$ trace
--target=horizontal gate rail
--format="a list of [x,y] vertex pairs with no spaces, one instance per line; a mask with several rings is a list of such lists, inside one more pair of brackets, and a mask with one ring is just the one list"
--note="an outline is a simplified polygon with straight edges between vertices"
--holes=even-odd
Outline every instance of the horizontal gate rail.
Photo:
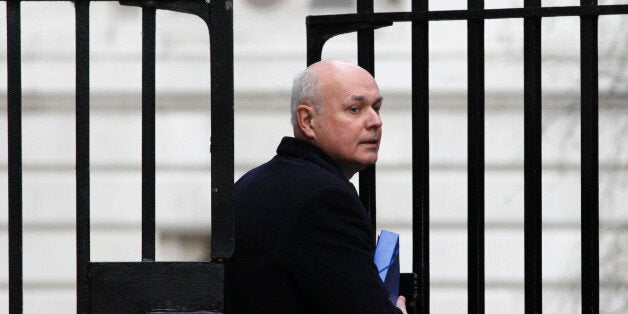
[[484,19],[496,19],[538,17],[584,16],[615,15],[628,14],[628,5],[602,5],[593,7],[592,6],[538,7],[516,8],[503,9],[449,10],[407,12],[394,12],[350,14],[326,15],[309,16],[305,19],[309,25],[324,24],[376,23],[381,22],[402,22],[421,21],[425,20],[432,21],[455,20]]

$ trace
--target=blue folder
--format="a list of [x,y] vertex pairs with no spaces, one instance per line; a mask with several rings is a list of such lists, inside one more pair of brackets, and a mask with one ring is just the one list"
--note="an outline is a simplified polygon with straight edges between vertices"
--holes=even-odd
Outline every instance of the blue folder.
[[378,270],[380,277],[389,293],[389,298],[392,303],[396,304],[399,292],[400,271],[399,262],[399,234],[385,230],[382,230],[379,236],[374,256],[374,262]]

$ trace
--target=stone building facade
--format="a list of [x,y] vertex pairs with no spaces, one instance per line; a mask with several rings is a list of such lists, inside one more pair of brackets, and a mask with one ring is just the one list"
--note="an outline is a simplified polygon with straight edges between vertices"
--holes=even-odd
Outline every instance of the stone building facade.
[[[74,11],[71,2],[31,2],[22,4],[24,212],[24,312],[70,313],[75,311],[74,46]],[[195,17],[173,13],[157,12],[157,136],[156,141],[157,260],[203,260],[208,258],[210,196],[209,40],[204,22]],[[92,261],[141,261],[141,9],[121,6],[115,2],[93,2],[91,6],[91,153]],[[486,313],[524,313],[523,202],[523,20],[486,21]],[[543,20],[543,261],[544,310],[548,313],[576,313],[580,305],[580,118],[578,18],[548,18]],[[466,22],[434,22],[430,24],[430,108],[431,304],[433,313],[466,313],[467,128],[466,123]],[[355,12],[355,1],[307,0],[235,0],[235,178],[271,157],[282,136],[291,135],[289,116],[289,91],[293,75],[305,66],[305,15]],[[601,310],[605,313],[625,313],[628,307],[628,176],[628,37],[624,30],[628,17],[600,17],[599,55],[600,87],[600,168]],[[376,31],[376,74],[384,99],[382,148],[377,170],[378,227],[401,233],[401,271],[411,272],[411,76],[410,26],[401,23]],[[8,306],[7,234],[6,11],[4,2],[0,3],[0,217],[0,309]],[[329,40],[322,57],[356,61],[356,35],[343,35]],[[377,0],[375,11],[409,11],[410,0]],[[432,10],[464,9],[467,1],[430,1]],[[486,8],[521,7],[523,1],[486,1]],[[579,5],[579,1],[546,1],[542,5]],[[600,0],[600,4],[620,3]]]

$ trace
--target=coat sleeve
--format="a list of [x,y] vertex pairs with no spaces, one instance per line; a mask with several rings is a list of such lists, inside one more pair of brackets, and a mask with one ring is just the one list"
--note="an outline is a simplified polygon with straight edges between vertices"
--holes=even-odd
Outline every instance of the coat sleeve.
[[370,222],[363,208],[351,190],[334,187],[325,187],[312,194],[312,197],[304,201],[304,205],[297,219],[298,221],[294,236],[293,246],[290,250],[291,259],[290,272],[302,293],[319,313],[402,313],[388,299],[388,294],[378,275],[373,259],[373,247],[370,232]]

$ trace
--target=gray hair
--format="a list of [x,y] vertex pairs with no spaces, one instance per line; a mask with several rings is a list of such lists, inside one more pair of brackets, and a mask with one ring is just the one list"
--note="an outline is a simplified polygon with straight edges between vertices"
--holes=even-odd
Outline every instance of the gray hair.
[[291,95],[291,106],[290,110],[291,114],[291,122],[293,126],[297,125],[296,111],[298,106],[303,103],[306,103],[312,106],[317,112],[321,112],[322,107],[321,104],[321,94],[319,84],[319,78],[317,73],[308,69],[306,69],[294,77]]

